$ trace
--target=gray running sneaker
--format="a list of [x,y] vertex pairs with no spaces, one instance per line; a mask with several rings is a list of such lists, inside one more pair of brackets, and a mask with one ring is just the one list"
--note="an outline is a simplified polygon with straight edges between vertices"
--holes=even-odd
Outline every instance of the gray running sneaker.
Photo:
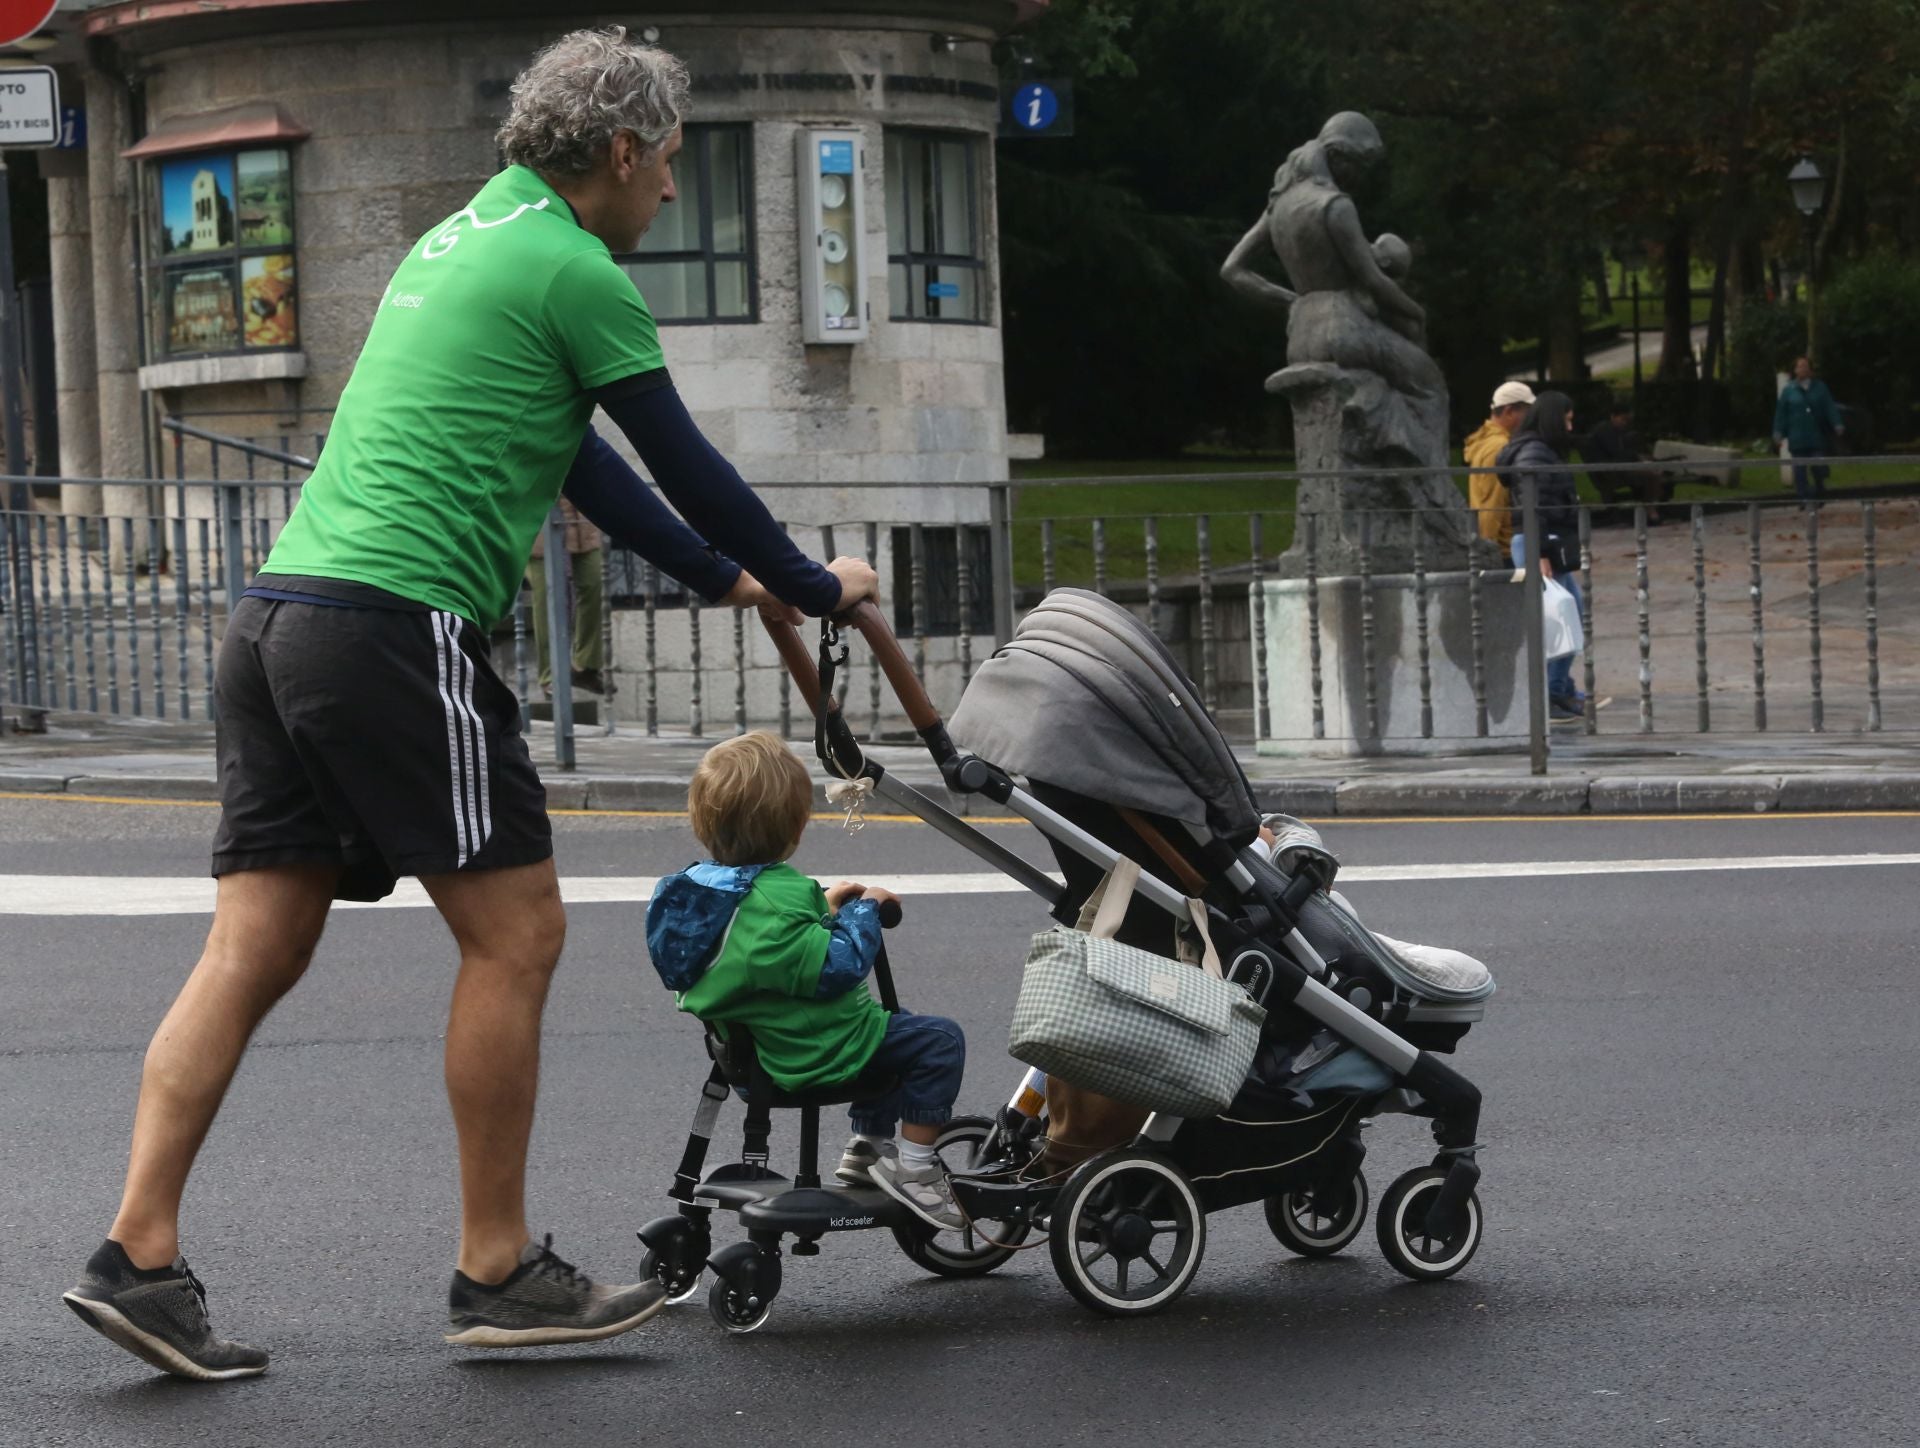
[[628,1286],[601,1286],[551,1251],[552,1235],[548,1234],[543,1245],[527,1244],[514,1271],[498,1285],[480,1284],[456,1270],[450,1292],[450,1330],[444,1337],[449,1344],[485,1348],[509,1348],[596,1341],[620,1335],[644,1323],[667,1303],[666,1289],[654,1279]]
[[857,1134],[849,1139],[834,1175],[846,1185],[870,1187],[874,1185],[871,1173],[874,1165],[885,1157],[893,1154],[894,1150],[891,1143],[877,1144]]
[[922,1220],[940,1229],[957,1230],[965,1227],[965,1218],[954,1198],[947,1171],[937,1157],[929,1166],[911,1167],[897,1155],[884,1156],[869,1169],[873,1185],[901,1203]]
[[159,1369],[180,1377],[204,1381],[230,1380],[263,1374],[268,1366],[268,1354],[263,1350],[214,1336],[206,1308],[204,1288],[180,1256],[168,1268],[144,1270],[135,1267],[120,1244],[109,1239],[89,1258],[81,1284],[63,1295],[63,1301],[81,1320],[113,1342]]

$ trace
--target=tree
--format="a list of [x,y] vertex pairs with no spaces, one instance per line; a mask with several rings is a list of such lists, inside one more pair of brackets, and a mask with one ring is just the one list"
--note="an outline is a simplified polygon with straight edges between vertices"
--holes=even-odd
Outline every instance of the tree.
[[[1479,414],[1511,336],[1543,336],[1555,377],[1580,376],[1582,301],[1605,248],[1622,238],[1650,242],[1667,274],[1665,371],[1690,376],[1693,258],[1709,258],[1714,278],[1705,358],[1717,367],[1737,305],[1764,290],[1768,256],[1798,258],[1799,228],[1780,179],[1798,153],[1815,151],[1832,182],[1819,245],[1822,260],[1920,244],[1920,0],[1542,0],[1520,12],[1491,0],[1350,0],[1331,8],[1301,0],[1059,0],[1030,37],[1039,73],[1076,76],[1079,132],[1070,142],[1016,141],[1001,148],[1010,404],[1023,422],[1042,417],[1061,451],[1269,436],[1281,413],[1258,390],[1283,353],[1282,339],[1215,283],[1216,264],[1259,211],[1275,166],[1337,109],[1366,110],[1387,138],[1388,171],[1359,201],[1369,226],[1409,237],[1417,254],[1409,288],[1429,310],[1429,344],[1448,375],[1460,426]],[[1065,354],[1084,372],[1046,365]]]

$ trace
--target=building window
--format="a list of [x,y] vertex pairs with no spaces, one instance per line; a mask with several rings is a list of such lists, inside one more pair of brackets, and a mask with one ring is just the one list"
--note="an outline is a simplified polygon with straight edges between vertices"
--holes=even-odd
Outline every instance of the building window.
[[660,323],[753,322],[757,317],[757,297],[753,258],[751,127],[747,125],[687,125],[682,149],[673,165],[678,201],[663,207],[636,252],[619,258]]
[[913,528],[892,528],[892,588],[895,633],[903,639],[917,634],[932,637],[956,637],[961,631],[960,546],[964,537],[968,564],[967,595],[968,632],[976,635],[993,633],[992,531],[984,526],[946,527],[926,526],[921,529],[924,619],[915,618],[916,596],[913,581]]
[[148,163],[152,264],[150,293],[154,314],[149,349],[154,360],[289,349],[298,347],[294,204],[289,150],[275,147],[169,156]]
[[886,134],[890,315],[897,320],[981,323],[987,320],[986,277],[979,226],[979,139],[947,133],[889,129]]

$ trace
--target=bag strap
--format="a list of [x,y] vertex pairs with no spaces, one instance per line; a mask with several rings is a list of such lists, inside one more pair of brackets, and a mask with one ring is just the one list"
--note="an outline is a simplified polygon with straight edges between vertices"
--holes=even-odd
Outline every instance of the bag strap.
[[1128,857],[1121,856],[1109,870],[1083,905],[1076,927],[1079,931],[1104,939],[1115,938],[1131,902],[1134,889],[1140,875],[1140,866]]
[[1187,904],[1189,915],[1202,940],[1203,950],[1201,964],[1207,974],[1216,979],[1224,979],[1222,965],[1209,929],[1207,908],[1203,901],[1189,897]]

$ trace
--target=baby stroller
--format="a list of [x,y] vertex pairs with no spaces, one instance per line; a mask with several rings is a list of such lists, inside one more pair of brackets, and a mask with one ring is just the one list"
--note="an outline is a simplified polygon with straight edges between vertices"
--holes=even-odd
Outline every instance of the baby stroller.
[[1132,1142],[1098,1154],[1062,1176],[1046,1174],[1039,1150],[1041,1123],[1012,1104],[948,1166],[984,1266],[1037,1230],[1046,1230],[1055,1273],[1078,1301],[1099,1312],[1122,1317],[1161,1311],[1188,1287],[1203,1258],[1208,1213],[1259,1201],[1280,1244],[1304,1256],[1332,1256],[1359,1235],[1369,1210],[1361,1127],[1371,1118],[1395,1111],[1431,1119],[1436,1155],[1391,1183],[1376,1213],[1377,1238],[1389,1263],[1414,1280],[1442,1280],[1463,1268],[1479,1246],[1478,1089],[1441,1059],[1482,1016],[1493,983],[1483,970],[1432,971],[1380,943],[1331,889],[1337,864],[1310,829],[1290,826],[1270,856],[1257,845],[1261,819],[1245,777],[1191,685],[1158,639],[1127,611],[1094,593],[1060,588],[1026,616],[1011,641],[978,669],[948,731],[877,608],[862,603],[842,620],[864,637],[953,794],[982,796],[1033,822],[1052,844],[1065,885],[866,757],[834,700],[834,677],[847,658],[836,621],[824,621],[817,663],[791,624],[767,623],[782,658],[816,717],[816,753],[833,776],[871,781],[871,792],[927,823],[1048,902],[1055,920],[1072,925],[1091,892],[1123,854],[1142,868],[1119,939],[1165,955],[1192,897],[1205,901],[1210,933],[1227,971],[1268,1012],[1254,1069],[1228,1110],[1205,1120],[1153,1114]]

